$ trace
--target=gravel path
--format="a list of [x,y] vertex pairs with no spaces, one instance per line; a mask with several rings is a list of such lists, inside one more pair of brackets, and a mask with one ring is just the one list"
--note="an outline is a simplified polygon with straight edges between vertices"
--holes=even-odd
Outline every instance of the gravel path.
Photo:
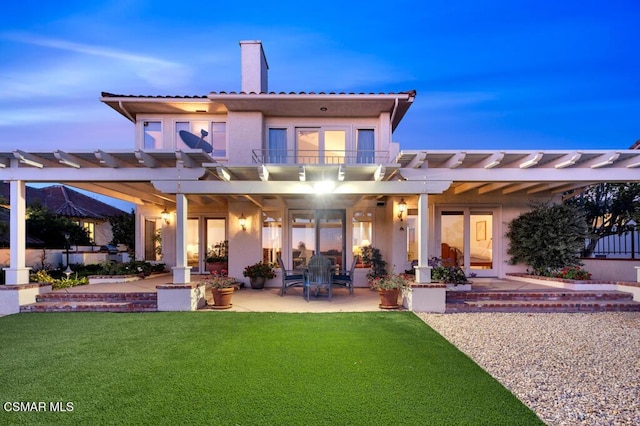
[[503,313],[417,314],[427,323],[499,381],[535,412],[547,425],[640,425],[640,313],[605,313],[549,314]]

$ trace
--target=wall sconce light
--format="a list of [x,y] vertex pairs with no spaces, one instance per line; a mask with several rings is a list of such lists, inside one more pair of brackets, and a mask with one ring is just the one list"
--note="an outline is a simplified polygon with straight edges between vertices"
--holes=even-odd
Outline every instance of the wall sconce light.
[[161,218],[165,223],[167,226],[170,222],[170,214],[167,210],[166,207],[161,213]]
[[243,231],[246,231],[247,218],[244,215],[244,213],[242,213],[238,220],[239,224]]
[[[400,220],[400,222],[403,222],[403,215],[406,211],[407,207],[406,201],[405,203],[404,199],[400,199],[402,200],[398,203],[398,217]],[[404,230],[404,226],[401,224],[400,230]]]

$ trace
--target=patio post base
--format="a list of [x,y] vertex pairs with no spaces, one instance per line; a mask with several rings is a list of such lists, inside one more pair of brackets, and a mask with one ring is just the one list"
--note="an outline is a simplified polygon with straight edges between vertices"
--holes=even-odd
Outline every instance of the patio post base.
[[431,283],[431,273],[432,267],[430,266],[414,266],[415,274],[415,282],[418,283]]
[[172,267],[173,275],[173,284],[187,284],[191,282],[190,278],[191,274],[191,267],[179,267],[175,266],[177,267]]
[[29,284],[29,275],[31,268],[27,267],[21,268],[16,268],[6,267],[8,268],[3,268],[5,272],[5,283],[8,285],[14,285]]

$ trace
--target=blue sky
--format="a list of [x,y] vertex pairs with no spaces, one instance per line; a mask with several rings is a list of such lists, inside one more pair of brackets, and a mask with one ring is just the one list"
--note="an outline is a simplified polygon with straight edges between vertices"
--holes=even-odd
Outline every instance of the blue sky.
[[640,137],[640,0],[567,1],[405,1],[243,2],[184,1],[180,2],[128,0],[48,2],[25,0],[3,5],[0,30],[0,150],[47,150],[133,149],[133,125],[99,101],[100,92],[147,95],[205,95],[211,91],[240,91],[240,40],[262,40],[269,64],[269,89],[273,91],[304,91],[389,92],[417,89],[417,99],[393,137],[405,149],[626,149]]

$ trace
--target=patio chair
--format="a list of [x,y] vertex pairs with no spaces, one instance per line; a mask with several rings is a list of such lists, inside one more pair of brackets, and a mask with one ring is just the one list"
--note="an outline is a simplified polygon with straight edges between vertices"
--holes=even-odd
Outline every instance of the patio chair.
[[302,271],[294,270],[287,270],[282,259],[280,255],[278,255],[277,260],[282,272],[282,286],[280,294],[282,297],[286,293],[287,289],[291,287],[302,286],[304,282],[304,276]]
[[321,289],[326,288],[329,301],[332,297],[332,287],[333,267],[330,259],[320,254],[313,256],[310,260],[307,268],[304,274],[304,286],[303,293],[308,303],[312,289],[317,297]]
[[333,276],[333,285],[337,286],[344,287],[349,291],[349,294],[353,296],[354,292],[354,278],[355,268],[358,261],[359,257],[358,255],[354,255],[350,270],[339,271],[338,273]]

